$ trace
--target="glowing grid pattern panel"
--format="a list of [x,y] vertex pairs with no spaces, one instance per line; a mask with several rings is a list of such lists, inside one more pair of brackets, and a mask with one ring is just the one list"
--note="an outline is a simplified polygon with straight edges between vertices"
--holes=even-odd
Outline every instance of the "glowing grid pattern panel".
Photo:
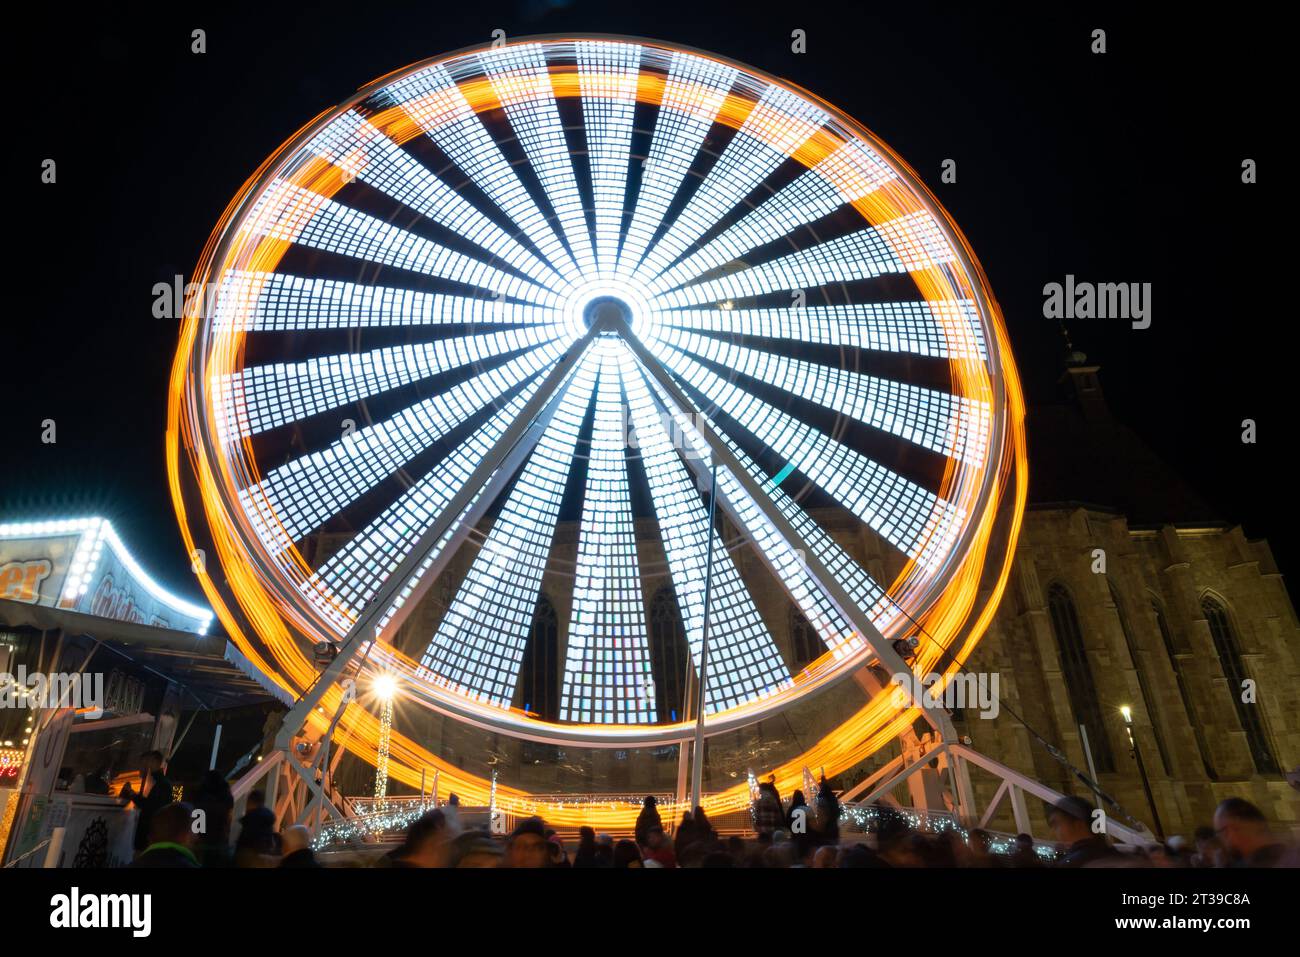
[[690,356],[706,359],[725,368],[753,378],[935,452],[979,464],[988,442],[990,411],[988,405],[928,389],[779,355],[737,346],[729,342],[668,329],[660,334],[666,344]]
[[[786,542],[766,518],[734,475],[722,468],[718,474],[719,494],[735,509],[737,521],[755,542],[756,549],[826,646],[838,658],[863,649],[863,640],[808,574],[805,558]],[[897,615],[895,607],[885,596],[884,591],[857,562],[779,487],[766,485],[769,497],[826,568],[830,569],[879,630],[884,631]],[[658,384],[653,382],[643,370],[643,379],[661,404],[662,413],[673,421],[675,434],[682,436],[684,447],[701,460],[708,460],[707,446],[697,429],[697,423],[676,409]],[[721,433],[728,448],[754,480],[764,485],[767,477],[736,443]],[[701,413],[700,419],[718,432],[717,424]]]
[[[805,305],[801,308],[709,310],[687,308],[664,311],[659,317],[661,323],[689,330],[782,340],[787,349],[805,343],[943,358],[987,360],[987,352],[974,303],[964,300],[941,303],[907,301],[828,306]],[[964,333],[956,336],[949,328],[950,324]]]
[[660,273],[702,235],[722,219],[828,120],[827,114],[806,100],[776,87],[768,87],[680,214],[647,256],[643,269],[653,275]]
[[599,273],[605,276],[612,275],[616,266],[623,219],[639,71],[640,47],[635,45],[583,42],[576,44],[594,207],[594,223]]
[[557,338],[555,327],[542,327],[386,348],[360,354],[348,353],[317,357],[300,363],[280,363],[248,368],[221,381],[221,387],[230,393],[222,396],[222,403],[244,418],[233,430],[240,435],[250,435],[293,422],[453,370],[523,353],[552,342]]
[[[924,240],[915,240],[909,262],[898,256],[881,231],[870,227],[740,271],[664,293],[657,301],[664,306],[670,307],[729,301],[794,290],[807,290],[826,285],[875,278],[885,274],[904,272],[922,266],[921,252],[915,251]],[[905,223],[894,226],[892,237],[910,235]],[[949,251],[933,255],[952,257]],[[935,259],[925,261],[935,265],[943,260]],[[928,217],[918,216],[913,220],[921,222]]]
[[921,561],[934,560],[934,536],[954,534],[961,517],[959,508],[874,461],[724,379],[679,352],[666,350],[662,358],[666,367],[754,434],[792,467],[796,468],[906,555]]
[[598,346],[601,358],[585,494],[582,513],[560,709],[560,720],[606,724],[652,723],[657,720],[633,514],[624,448],[623,404],[616,342],[602,340]]
[[555,309],[505,299],[428,293],[415,290],[272,273],[231,270],[223,277],[220,296],[213,312],[213,324],[218,332],[301,331],[324,329],[365,329],[400,326],[489,325],[538,325],[558,322]]
[[738,74],[734,68],[683,53],[674,53],[664,85],[649,152],[642,164],[642,179],[635,206],[620,253],[619,271],[626,276],[636,272],[643,256],[679,190]]
[[870,194],[896,176],[877,155],[862,144],[847,143],[812,169],[804,173],[724,232],[657,276],[653,285],[656,290],[670,289],[706,272],[740,259],[744,254],[788,235],[792,232]]
[[366,262],[450,280],[493,293],[542,305],[558,305],[554,294],[521,277],[316,194],[282,179],[259,199],[246,226],[252,237],[276,239]]
[[537,43],[497,49],[480,54],[479,59],[535,172],[562,227],[563,236],[580,272],[588,276],[594,271],[594,262],[587,222],[554,93],[543,47]]
[[[383,581],[393,574],[413,543],[421,537],[469,480],[476,466],[502,438],[509,427],[521,414],[541,383],[539,378],[533,380],[428,473],[390,505],[358,535],[330,557],[311,584],[324,586],[324,593],[338,596],[349,608],[363,608],[368,604]],[[427,558],[421,571],[410,584],[411,589],[420,582],[423,572],[441,552],[452,536],[454,528],[447,532]],[[479,500],[477,492],[470,506]]]
[[325,449],[305,455],[269,472],[258,484],[239,491],[240,499],[262,542],[272,553],[283,549],[340,511],[486,405],[538,375],[557,358],[555,346],[530,352],[461,383],[435,397],[406,408],[388,419],[348,433]]
[[434,175],[356,112],[349,111],[328,126],[306,148],[335,165],[348,180],[364,183],[481,248],[484,252],[526,275],[539,285],[554,289],[564,283],[555,270],[510,236],[445,182]]
[[[697,675],[703,644],[704,596],[710,534],[713,546],[713,579],[709,600],[710,637],[707,680],[705,686],[705,710],[708,714],[770,693],[789,684],[789,674],[724,542],[709,526],[708,515],[695,481],[679,454],[694,454],[694,448],[675,447],[669,433],[679,434],[674,426],[666,429],[664,416],[659,412],[631,353],[620,349],[619,363],[631,425],[648,481],[677,600]],[[708,470],[708,460],[701,460],[701,470]]]
[[423,670],[435,684],[455,689],[473,699],[502,709],[510,705],[547,562],[562,499],[583,420],[599,367],[598,358],[590,350],[582,359],[567,388],[567,397],[529,458],[422,659]]
[[396,104],[420,124],[432,141],[457,164],[458,168],[513,221],[550,266],[569,283],[580,276],[572,257],[465,97],[455,80],[443,65],[436,65],[398,81],[386,88],[379,97],[380,104]]

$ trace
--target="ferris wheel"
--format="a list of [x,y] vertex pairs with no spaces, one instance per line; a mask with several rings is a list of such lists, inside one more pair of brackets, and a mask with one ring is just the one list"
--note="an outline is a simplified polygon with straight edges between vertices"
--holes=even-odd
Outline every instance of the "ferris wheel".
[[[654,41],[595,37],[532,39],[452,54],[387,75],[297,133],[249,181],[220,221],[196,274],[204,292],[189,307],[173,376],[172,482],[185,533],[216,551],[202,578],[233,640],[276,684],[313,705],[323,693],[308,645],[325,642],[399,677],[403,696],[463,722],[536,740],[627,747],[683,740],[688,721],[663,709],[643,581],[656,575],[672,587],[695,674],[704,663],[704,722],[709,735],[753,723],[871,666],[942,670],[979,636],[993,591],[1000,591],[1024,499],[1008,493],[1024,463],[1018,385],[997,306],[965,240],[915,174],[878,139],[830,105],[788,83],[719,57]],[[562,565],[568,578],[558,713],[549,719],[520,706],[517,692],[543,579]],[[793,663],[773,632],[771,595],[795,607],[818,641],[815,661]],[[391,638],[458,555],[468,556],[427,630],[401,650]],[[870,731],[888,727],[910,703],[873,712]],[[576,525],[576,542],[561,557],[556,528]],[[827,509],[853,522],[851,535],[825,525]],[[336,547],[309,547],[326,532]]]

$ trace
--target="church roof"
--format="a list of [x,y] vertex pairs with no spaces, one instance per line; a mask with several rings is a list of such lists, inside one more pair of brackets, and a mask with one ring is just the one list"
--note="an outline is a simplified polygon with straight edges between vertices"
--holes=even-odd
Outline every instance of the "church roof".
[[1223,518],[1132,430],[1109,413],[1097,376],[1098,366],[1071,366],[1062,377],[1064,401],[1029,406],[1026,422],[1030,469],[1029,503],[1031,507],[1067,503],[1085,504],[1123,513],[1133,525],[1216,522]]

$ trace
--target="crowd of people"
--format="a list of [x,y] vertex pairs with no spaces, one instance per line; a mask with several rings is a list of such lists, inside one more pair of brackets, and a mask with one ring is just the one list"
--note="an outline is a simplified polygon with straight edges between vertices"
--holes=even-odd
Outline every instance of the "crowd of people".
[[[1259,808],[1240,798],[1225,799],[1215,811],[1212,826],[1199,827],[1191,839],[1174,836],[1141,848],[1119,849],[1093,830],[1094,807],[1080,797],[1065,797],[1046,809],[1054,845],[1037,844],[1025,833],[1008,843],[981,829],[918,830],[909,816],[885,805],[876,808],[867,832],[841,833],[842,809],[831,786],[823,780],[810,806],[799,790],[784,802],[771,781],[762,783],[751,808],[754,837],[722,836],[702,808],[684,814],[669,833],[654,796],[646,797],[631,837],[619,839],[583,826],[573,847],[539,816],[523,820],[507,835],[497,836],[484,829],[463,828],[455,795],[446,806],[426,812],[406,828],[397,847],[385,852],[367,844],[372,853],[346,855],[339,863],[397,868],[498,867],[620,868],[737,867],[786,868],[918,867],[1059,868],[1088,867],[1300,867],[1298,848],[1277,837]],[[251,792],[235,833],[231,790],[220,774],[210,774],[199,784],[193,802],[170,802],[148,796],[170,794],[160,766],[149,772],[144,795],[127,795],[141,810],[134,867],[256,867],[311,868],[323,866],[307,828],[297,824],[277,831],[274,814],[259,791]]]

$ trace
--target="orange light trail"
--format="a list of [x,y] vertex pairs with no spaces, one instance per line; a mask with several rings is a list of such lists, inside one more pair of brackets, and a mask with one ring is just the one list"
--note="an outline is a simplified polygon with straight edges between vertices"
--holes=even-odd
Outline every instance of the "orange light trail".
[[[909,272],[948,338],[952,392],[1001,418],[1000,443],[978,467],[949,456],[936,497],[955,506],[969,529],[965,551],[940,595],[926,595],[932,572],[911,558],[887,590],[901,609],[917,610],[916,625],[903,620],[893,638],[925,631],[914,665],[921,674],[939,670],[946,682],[977,646],[1005,590],[1028,491],[1023,397],[1001,312],[968,241],[909,166],[876,138],[812,95],[790,84],[768,79],[817,104],[904,174],[851,201],[867,225],[897,227],[880,231],[900,261],[915,265]],[[295,697],[316,680],[317,668],[290,626],[305,634],[334,636],[335,626],[297,601],[285,601],[282,590],[311,591],[343,621],[358,615],[323,590],[306,558],[292,544],[279,557],[269,554],[236,503],[238,490],[257,486],[262,476],[248,438],[236,454],[212,454],[199,437],[217,434],[216,408],[196,402],[196,395],[213,396],[221,379],[242,367],[246,333],[235,320],[219,331],[205,330],[204,294],[188,299],[169,384],[167,446],[169,487],[187,549],[197,548],[191,520],[201,514],[234,608],[205,565],[196,572],[206,595],[231,640],[252,664]],[[325,111],[286,141],[245,183],[220,218],[200,257],[194,279],[205,295],[230,271],[273,273],[299,230],[348,180],[339,167],[317,157],[288,167],[307,135],[338,110]],[[801,786],[804,767],[824,768],[829,776],[851,768],[889,744],[920,715],[915,708],[900,708],[887,688],[804,753],[770,770],[782,791]],[[466,805],[486,804],[491,783],[450,764],[393,728],[389,753],[389,777],[413,788],[421,784],[423,769],[438,769],[440,795],[456,791]],[[502,107],[497,92],[487,79],[474,79],[401,107],[392,107],[366,117],[371,126],[398,146],[427,132],[414,115],[452,115],[438,100],[461,95],[476,114]],[[497,784],[497,804],[511,814],[541,813],[557,825],[631,826],[637,807],[543,805],[526,792]],[[938,216],[972,269],[926,260],[921,238],[898,226],[910,214],[930,210]],[[373,764],[381,733],[379,718],[357,702],[348,705],[335,736],[349,751]],[[241,219],[273,170],[290,186],[275,229],[256,236]],[[1000,362],[997,383],[980,355],[971,325],[950,304],[965,298],[979,303],[995,341],[985,345]],[[841,664],[829,650],[775,698],[778,703],[792,703],[836,674]],[[823,126],[790,154],[809,170],[843,146],[847,138]],[[754,114],[755,101],[729,92],[713,119],[739,130]],[[418,682],[418,664],[389,644],[373,649],[374,663]],[[705,798],[711,814],[741,809],[750,801],[745,782]],[[559,98],[584,95],[576,66],[552,69],[550,91]],[[642,72],[634,89],[637,101],[658,105],[667,80]],[[748,133],[783,150],[788,134],[777,119],[747,126]],[[341,688],[331,688],[308,723],[321,734],[341,702]],[[946,530],[937,507],[927,532],[940,546]],[[203,349],[203,389],[196,388],[194,360]],[[279,523],[271,503],[263,501],[259,515],[268,522]],[[235,308],[237,317],[258,297],[254,287]],[[365,157],[354,150],[347,160],[364,168]],[[705,100],[702,96],[682,98],[686,109]],[[548,723],[519,714],[520,720],[544,728]],[[955,440],[964,423],[953,421],[949,438]],[[742,714],[759,707],[752,702],[735,710]],[[681,721],[682,738],[689,736],[691,723]]]

